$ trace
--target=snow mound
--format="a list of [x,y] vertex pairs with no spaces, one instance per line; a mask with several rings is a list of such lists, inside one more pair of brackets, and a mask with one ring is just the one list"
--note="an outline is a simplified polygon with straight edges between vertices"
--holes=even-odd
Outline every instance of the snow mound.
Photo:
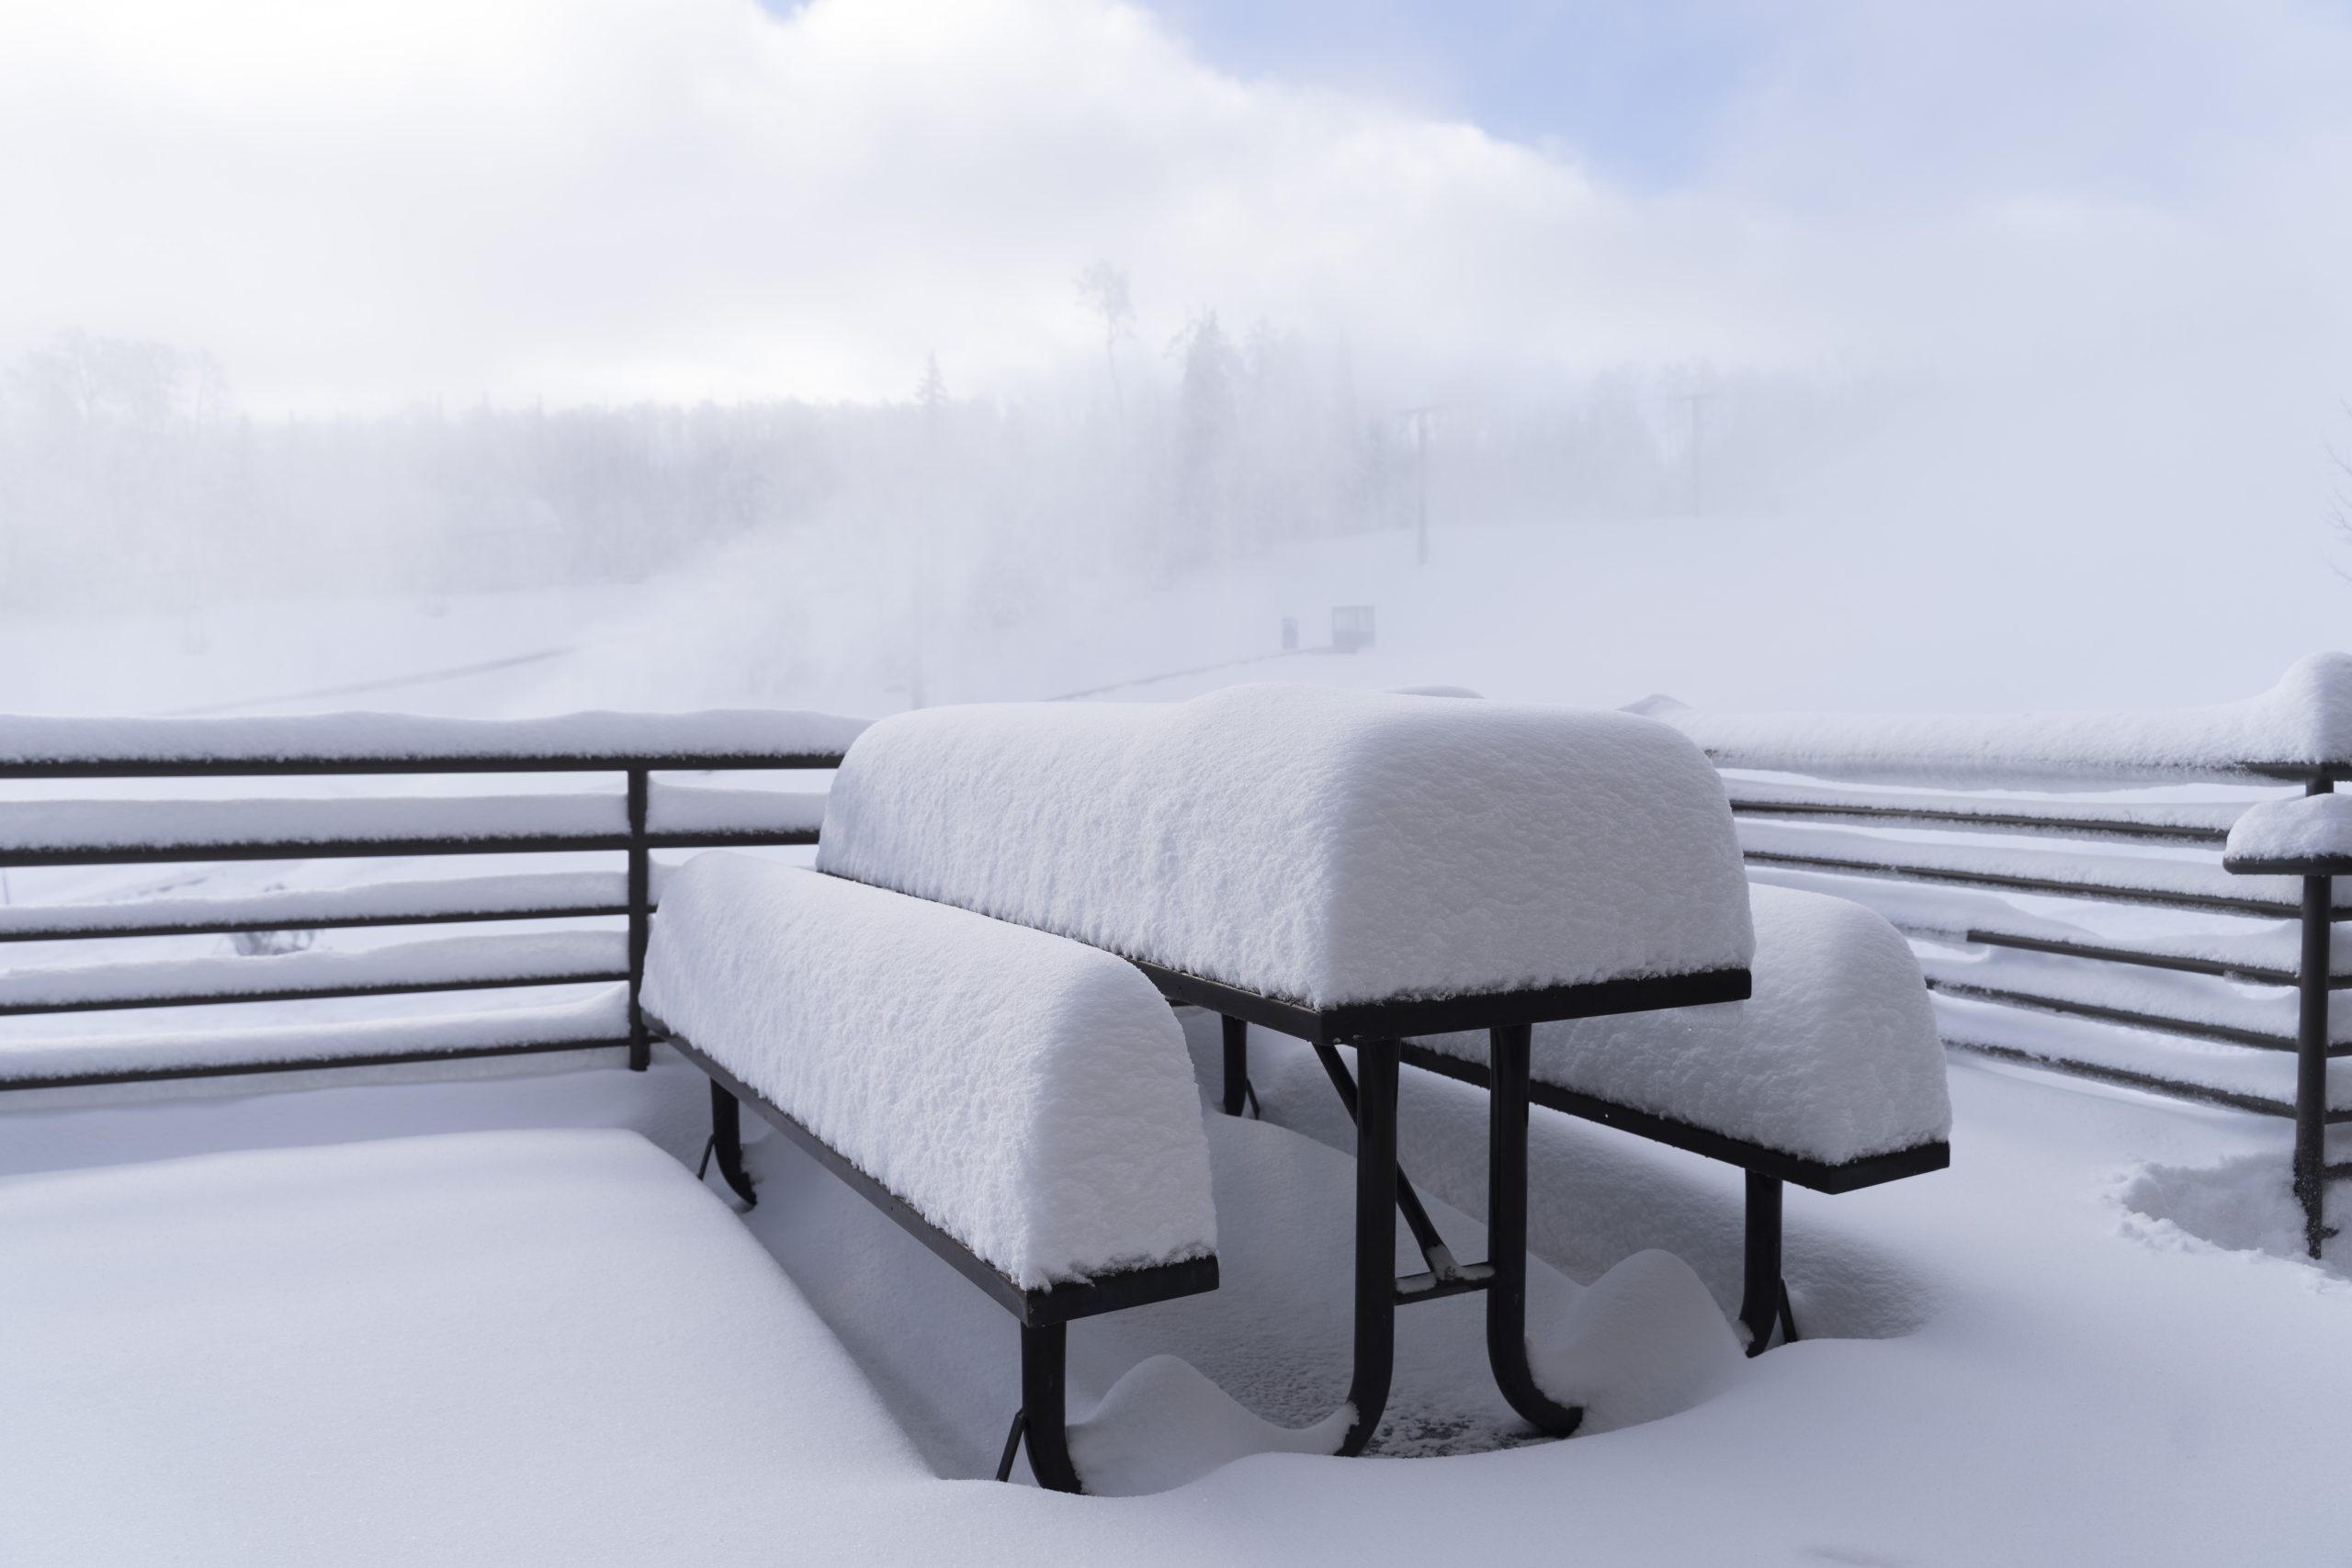
[[1317,1007],[1742,967],[1753,946],[1739,852],[1722,785],[1695,748],[1667,727],[1621,714],[1282,685],[1252,685],[1170,705],[1001,705],[924,710],[881,720],[854,745],[830,795],[817,860],[820,869],[1068,935],[1110,951]]
[[1721,766],[1795,773],[1863,782],[1995,784],[2145,778],[2240,777],[2246,766],[2352,762],[2352,655],[2323,651],[2300,660],[2265,694],[2238,702],[2190,708],[2037,714],[1940,715],[1716,714],[1695,710],[1658,694],[1631,708],[1673,726],[1698,742]]
[[[1538,1080],[1825,1163],[1839,1163],[1945,1138],[1951,1125],[1944,1055],[1917,962],[1901,934],[1871,910],[1841,899],[1759,884],[1751,889],[1757,941],[1753,996],[1745,1001],[1538,1024],[1533,1031],[1532,1074]],[[1485,1034],[1433,1036],[1427,1044],[1466,1059],[1485,1060]]]
[[[2190,1168],[2145,1163],[2135,1166],[2119,1180],[2114,1196],[2129,1215],[2125,1230],[2140,1239],[2168,1247],[2206,1246],[2223,1251],[2307,1262],[2303,1213],[2294,1195],[2290,1162],[2283,1154],[2267,1150],[2208,1166]],[[2352,1243],[2331,1232],[2318,1266],[2335,1275],[2352,1274]],[[2338,1213],[2346,1189],[2340,1181],[2330,1185],[2330,1210]]]
[[1353,1419],[1354,1406],[1346,1404],[1314,1426],[1298,1428],[1281,1427],[1246,1409],[1194,1367],[1176,1356],[1161,1354],[1143,1360],[1122,1376],[1086,1420],[1072,1423],[1068,1433],[1072,1458],[1090,1493],[1099,1495],[1136,1495],[1169,1490],[1238,1460],[1261,1453],[1334,1454]]
[[2331,861],[2352,861],[2352,795],[2325,794],[2263,802],[2245,812],[2231,829],[2224,853],[2224,863]]
[[778,1105],[838,1152],[1024,1289],[1214,1254],[1216,1232],[1205,1137],[1182,1032],[1149,981],[1114,956],[1041,932],[809,871],[729,853],[704,853],[672,875],[653,922],[642,994],[646,1010]]
[[[1736,1376],[1747,1361],[1741,1345],[1703,1283],[1682,1259],[1651,1249],[1628,1257],[1583,1290],[1556,1278],[1534,1293],[1534,1304],[1554,1309],[1530,1335],[1531,1362],[1539,1382],[1553,1397],[1586,1408],[1579,1432],[1597,1433],[1660,1419],[1705,1403]],[[1354,1415],[1346,1404],[1310,1427],[1283,1427],[1245,1408],[1189,1361],[1161,1353],[1138,1362],[1119,1378],[1091,1415],[1070,1427],[1070,1451],[1091,1494],[1133,1495],[1169,1490],[1237,1461],[1263,1453],[1334,1453]],[[1465,1237],[1476,1229],[1450,1215]],[[1486,1374],[1482,1364],[1471,1375],[1482,1383]]]
[[1627,1257],[1575,1297],[1560,1323],[1530,1335],[1530,1363],[1540,1386],[1555,1400],[1584,1407],[1581,1433],[1598,1433],[1661,1418],[1702,1404],[1727,1383],[1745,1363],[1745,1351],[1707,1288],[1687,1263],[1671,1253],[1651,1248]]

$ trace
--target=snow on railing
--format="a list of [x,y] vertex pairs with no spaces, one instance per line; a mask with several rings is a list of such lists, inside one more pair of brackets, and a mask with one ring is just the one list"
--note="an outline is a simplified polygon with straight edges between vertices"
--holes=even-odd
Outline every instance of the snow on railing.
[[[730,711],[680,715],[587,714],[503,722],[362,714],[257,719],[119,720],[0,717],[0,1089],[612,1046],[642,1066],[647,1049],[637,1001],[648,927],[664,872],[657,852],[814,844],[826,795],[803,788],[716,786],[673,774],[831,770],[864,721],[806,712]],[[475,999],[426,1016],[356,1015],[332,1003],[422,994]],[[30,1032],[29,1018],[98,1013],[148,1021],[100,1032]],[[483,788],[488,774],[567,778],[564,788]],[[221,1021],[177,1031],[153,1022],[191,1008]],[[88,798],[60,798],[54,780],[98,781]],[[378,928],[440,927],[444,933],[382,942]],[[168,873],[110,877],[98,868],[160,865]],[[157,779],[187,781],[170,799],[153,795]],[[424,775],[469,775],[463,794]],[[353,933],[337,944],[312,946],[319,932]],[[490,933],[446,934],[451,926],[488,926]]]
[[2331,1025],[2328,997],[2352,985],[2352,891],[2300,865],[2222,853],[2247,811],[2352,779],[2352,656],[2328,652],[2301,660],[2270,691],[2244,702],[2176,710],[2002,716],[1716,715],[1656,696],[1634,706],[1696,739],[1724,773],[1753,881],[1833,893],[1876,908],[1914,941],[1947,1044],[2167,1094],[2298,1119],[2297,1185],[2315,1225],[2321,1180],[2352,1169],[2324,1165],[2324,1124],[2352,1121],[2352,1018]]
[[449,773],[492,771],[606,771],[630,767],[823,767],[844,751],[867,721],[831,715],[783,710],[714,710],[682,714],[586,713],[522,719],[469,719],[380,713],[231,718],[98,718],[0,716],[0,777],[161,776],[194,773]]
[[2267,692],[2245,701],[2193,708],[2018,715],[1718,715],[1693,710],[1663,695],[1645,699],[1631,709],[1673,725],[1697,741],[1720,766],[1859,783],[1911,784],[1969,789],[2019,787],[2048,792],[2109,788],[2118,782],[2179,783],[2352,777],[2352,655],[2322,652],[2299,661]]

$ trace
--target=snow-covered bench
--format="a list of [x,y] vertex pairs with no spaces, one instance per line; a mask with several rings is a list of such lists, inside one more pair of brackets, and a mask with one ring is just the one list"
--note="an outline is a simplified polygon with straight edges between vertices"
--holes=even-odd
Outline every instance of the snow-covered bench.
[[[1204,1006],[1226,1018],[1229,1107],[1246,1076],[1246,1025],[1255,1022],[1316,1047],[1357,1125],[1353,1420],[1340,1451],[1358,1452],[1375,1430],[1388,1394],[1396,1306],[1467,1291],[1485,1292],[1492,1370],[1510,1404],[1539,1428],[1565,1436],[1581,1417],[1535,1387],[1524,1341],[1527,1042],[1535,1022],[1745,998],[1752,942],[1744,868],[1722,784],[1698,748],[1670,728],[1631,715],[1316,687],[1235,687],[1179,704],[1030,704],[928,709],[879,721],[851,747],[830,794],[816,861],[820,870],[1069,937],[1130,959],[1172,1000]],[[1396,1105],[1401,1041],[1411,1034],[1491,1030],[1498,1059],[1486,1262],[1456,1264],[1396,1166]],[[1392,1236],[1399,1208],[1424,1251],[1428,1272],[1396,1279]],[[1353,1077],[1333,1047],[1356,1046]]]
[[[1765,1348],[1777,1315],[1792,1339],[1796,1331],[1780,1267],[1782,1182],[1838,1193],[1947,1167],[1951,1117],[1944,1055],[1919,968],[1903,937],[1876,913],[1846,900],[1761,885],[1751,889],[1757,942],[1751,998],[1724,1005],[1543,1023],[1533,1031],[1532,1100],[1741,1167],[1747,1171],[1746,1280],[1740,1312],[1754,1355]],[[1407,1062],[1472,1082],[1486,1082],[1486,1043],[1474,1034],[1452,1034],[1408,1043]]]
[[711,1077],[716,1148],[723,1176],[747,1203],[756,1201],[741,1160],[739,1103],[748,1100],[764,1118],[1017,1316],[1022,1329],[1023,1404],[1016,1422],[1041,1484],[1078,1490],[1063,1429],[1065,1325],[1076,1318],[1214,1289],[1218,1279],[1206,1139],[1182,1033],[1155,989],[1128,964],[1071,941],[880,889],[737,854],[709,853],[690,862],[668,882],[650,937],[643,994],[650,1027]]

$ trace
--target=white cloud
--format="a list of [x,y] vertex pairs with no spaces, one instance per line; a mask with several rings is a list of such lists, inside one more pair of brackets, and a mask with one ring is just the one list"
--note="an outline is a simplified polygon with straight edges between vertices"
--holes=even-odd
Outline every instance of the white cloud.
[[345,4],[80,0],[9,7],[0,27],[0,347],[71,324],[209,347],[250,405],[318,408],[445,400],[904,393],[933,348],[961,389],[1016,381],[1093,347],[1070,277],[1098,254],[1130,267],[1152,344],[1204,305],[1331,331],[1400,377],[1705,357],[1730,364],[1933,363],[2007,377],[2142,363],[2155,350],[2200,375],[2276,376],[2312,395],[2352,340],[2345,288],[2348,28],[2341,15],[2280,3],[1814,6],[1730,111],[1713,171],[1690,189],[1638,197],[1600,186],[1569,158],[1347,96],[1222,76],[1142,12],[1109,0],[820,0],[780,19],[742,0],[402,0]]

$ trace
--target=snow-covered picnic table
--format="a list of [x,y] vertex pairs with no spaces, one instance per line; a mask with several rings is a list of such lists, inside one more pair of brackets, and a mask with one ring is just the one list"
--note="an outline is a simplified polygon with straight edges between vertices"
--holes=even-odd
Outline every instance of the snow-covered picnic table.
[[[1256,1022],[1315,1046],[1358,1126],[1353,1369],[1343,1453],[1359,1452],[1378,1426],[1391,1381],[1396,1306],[1484,1291],[1490,1366],[1510,1404],[1541,1430],[1566,1435],[1581,1416],[1538,1387],[1526,1346],[1526,1160],[1531,1026],[1543,1021],[1736,1000],[1747,996],[1754,939],[1740,853],[1721,783],[1696,747],[1668,727],[1634,716],[1306,687],[1252,685],[1173,705],[1005,705],[921,711],[879,722],[852,746],[830,795],[817,860],[820,870],[1101,946],[1137,964],[1170,999],[1212,1009],[1236,1032]],[[1458,1264],[1396,1168],[1399,1051],[1407,1036],[1469,1030],[1490,1034],[1489,1258]],[[1429,1267],[1398,1280],[1392,1258],[1400,1206]]]

